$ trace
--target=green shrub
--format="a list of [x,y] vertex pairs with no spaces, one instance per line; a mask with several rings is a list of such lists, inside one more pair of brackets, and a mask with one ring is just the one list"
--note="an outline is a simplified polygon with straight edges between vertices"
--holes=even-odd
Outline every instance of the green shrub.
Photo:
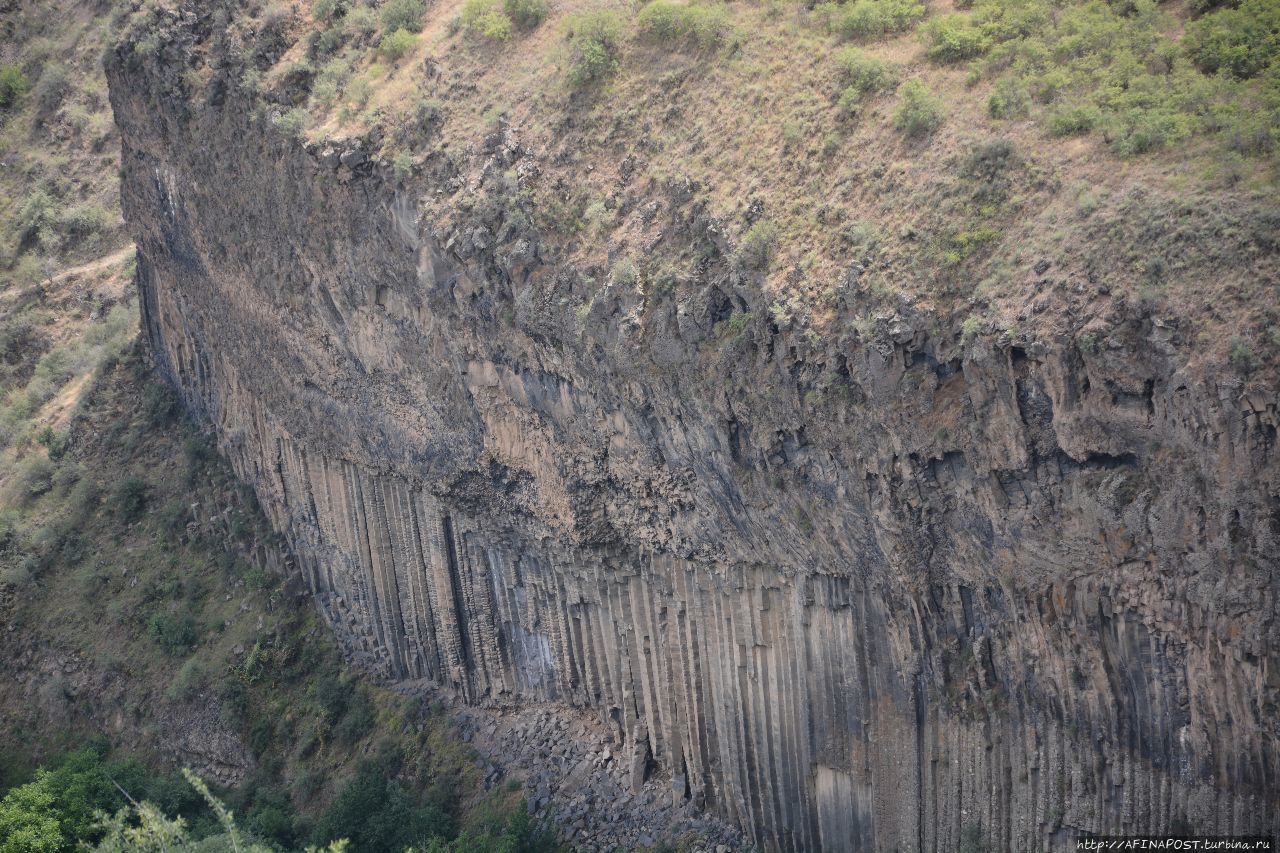
[[34,453],[27,456],[18,466],[14,476],[18,492],[15,496],[21,501],[27,501],[47,493],[52,489],[57,468],[54,462],[44,455]]
[[204,665],[198,657],[193,656],[187,659],[167,690],[166,695],[171,701],[180,702],[188,701],[206,686],[208,674]]
[[288,136],[297,137],[301,136],[307,127],[310,118],[305,108],[298,106],[290,109],[276,118],[275,125],[280,131]]
[[22,239],[43,242],[45,238],[45,232],[57,220],[57,203],[43,188],[36,188],[25,198],[17,213],[17,225]]
[[39,769],[33,782],[12,789],[0,803],[0,851],[7,853],[35,853],[81,849],[81,845],[95,842],[100,834],[97,830],[97,814],[104,811],[114,811],[126,802],[118,786],[140,793],[147,780],[145,768],[133,761],[104,763],[102,748],[88,747],[69,754],[53,770]]
[[65,65],[59,62],[46,64],[40,75],[33,92],[33,98],[39,109],[44,112],[51,112],[56,109],[71,90],[72,84],[70,73]]
[[981,54],[984,58],[974,72],[1000,76],[987,105],[992,117],[1009,118],[1026,113],[1032,100],[1048,107],[1040,117],[1050,135],[1101,133],[1116,152],[1127,156],[1176,145],[1195,134],[1217,133],[1227,148],[1251,155],[1271,151],[1277,138],[1272,128],[1280,126],[1280,84],[1273,59],[1280,51],[1280,5],[1273,0],[1242,0],[1238,9],[1218,8],[1187,24],[1181,43],[1169,34],[1179,27],[1174,16],[1149,0],[1109,3],[1098,0],[1056,6],[1048,0],[977,0],[969,20],[945,18],[930,24],[935,59],[949,61]]
[[925,30],[928,57],[933,61],[945,63],[955,63],[975,58],[987,52],[991,45],[991,41],[980,25],[965,15],[954,14],[935,19],[928,24]]
[[417,40],[414,34],[405,29],[397,29],[383,37],[379,45],[379,52],[391,62],[397,62],[412,50]]
[[829,30],[845,39],[864,40],[879,38],[908,30],[924,17],[925,9],[924,4],[908,0],[854,0],[843,5],[828,3],[821,4],[814,10],[826,19]]
[[654,0],[641,9],[637,19],[638,31],[641,39],[656,44],[677,45],[681,44],[702,49],[711,49],[722,43],[733,28],[729,12],[721,5],[687,5],[669,0]]
[[717,322],[713,330],[718,337],[729,336],[735,337],[744,333],[751,323],[754,315],[750,312],[734,312],[728,319]]
[[1228,360],[1232,367],[1243,373],[1248,373],[1257,365],[1252,344],[1245,338],[1238,336],[1233,336],[1229,342]]
[[1204,73],[1212,74],[1222,71],[1241,79],[1254,77],[1275,63],[1280,54],[1280,4],[1274,0],[1242,0],[1238,7],[1218,9],[1187,25],[1184,46],[1189,56]]
[[384,29],[389,32],[401,29],[416,33],[422,30],[422,20],[426,11],[426,5],[424,0],[388,0],[382,7],[381,18]]
[[65,238],[77,241],[82,241],[109,228],[114,220],[114,214],[97,204],[84,204],[71,209],[58,216],[58,229]]
[[504,41],[510,37],[515,25],[502,7],[501,0],[465,0],[460,15],[461,28],[470,35],[484,38],[495,41]]
[[1015,78],[1002,78],[996,84],[988,100],[988,113],[992,118],[1003,119],[1010,119],[1020,117],[1026,114],[1029,106],[1029,96],[1024,85]]
[[[352,38],[362,42],[369,40],[378,30],[378,17],[373,9],[362,5],[358,5],[348,11],[343,22],[343,32]],[[388,30],[403,28],[414,31],[413,27],[387,27]]]
[[349,838],[354,850],[397,853],[415,845],[426,845],[430,838],[450,838],[453,834],[452,812],[457,804],[449,797],[447,788],[442,791],[444,801],[430,801],[423,805],[416,805],[397,778],[400,761],[399,756],[385,752],[379,757],[360,761],[356,775],[339,793],[321,816],[312,837],[313,843],[326,843],[342,838]]
[[894,126],[908,138],[919,139],[932,135],[942,124],[945,114],[941,100],[936,96],[921,82],[913,79],[906,82],[901,89],[901,101],[898,109],[894,116]]
[[131,522],[140,517],[146,508],[148,501],[148,487],[146,483],[137,477],[129,477],[117,484],[111,495],[111,509],[125,523]]
[[149,619],[147,628],[149,637],[169,654],[186,654],[198,641],[199,637],[196,620],[191,613],[156,613]]
[[614,284],[618,285],[624,288],[629,288],[634,286],[638,278],[639,273],[634,262],[628,258],[623,258],[614,263],[611,270],[611,274]]
[[475,31],[482,37],[491,41],[505,41],[511,37],[513,29],[513,24],[510,18],[503,13],[495,10],[482,16],[478,22]]
[[548,15],[549,9],[546,0],[504,0],[504,11],[517,28],[526,31],[534,29],[542,23]]
[[327,22],[338,16],[340,12],[345,11],[342,0],[314,0],[312,5],[311,12],[313,19],[320,22]]
[[172,422],[181,411],[178,399],[173,390],[166,384],[159,382],[153,382],[148,384],[143,396],[142,407],[143,419],[147,426],[154,429]]
[[1077,103],[1063,107],[1052,112],[1048,120],[1048,132],[1054,136],[1069,136],[1087,133],[1095,127],[1099,120],[1099,114],[1097,109],[1090,105]]
[[1121,113],[1112,120],[1108,128],[1112,146],[1118,153],[1128,156],[1137,155],[1173,145],[1186,139],[1191,133],[1191,117],[1172,108],[1157,108],[1147,109],[1132,109]]
[[899,75],[897,65],[868,56],[858,48],[849,46],[836,52],[834,60],[839,70],[841,82],[846,85],[837,101],[842,114],[850,115],[856,112],[862,100],[877,93],[893,90],[898,84]]
[[19,101],[30,89],[30,83],[18,64],[2,64],[0,68],[0,109],[9,109],[16,105]]
[[776,224],[767,220],[758,220],[750,226],[744,236],[739,252],[740,259],[747,269],[764,270],[774,256],[779,236],[779,230]]
[[568,82],[575,88],[581,89],[598,84],[614,74],[619,64],[618,55],[622,30],[622,19],[615,11],[602,9],[575,15],[568,22],[571,56]]

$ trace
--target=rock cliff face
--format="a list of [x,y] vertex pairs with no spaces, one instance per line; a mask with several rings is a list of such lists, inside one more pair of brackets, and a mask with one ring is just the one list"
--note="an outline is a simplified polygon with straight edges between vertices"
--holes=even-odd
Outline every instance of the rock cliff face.
[[[352,654],[385,680],[433,679],[478,705],[550,700],[589,710],[617,732],[642,776],[649,757],[672,774],[672,793],[740,822],[766,850],[1045,850],[1077,831],[1280,832],[1280,676],[1276,664],[1280,494],[1276,394],[1244,393],[1236,376],[1187,366],[1184,323],[1113,305],[1108,337],[1088,348],[1046,330],[1012,342],[965,340],[944,319],[906,305],[868,331],[816,336],[788,328],[716,252],[715,228],[678,186],[654,201],[667,233],[711,246],[699,286],[675,298],[645,300],[612,283],[577,313],[568,299],[578,279],[535,235],[466,200],[484,193],[438,162],[413,186],[399,183],[358,145],[309,147],[274,130],[233,83],[235,68],[215,62],[207,91],[193,98],[180,71],[217,33],[203,13],[187,12],[146,59],[126,40],[110,63],[113,104],[123,137],[124,203],[138,243],[145,330],[156,364],[195,414],[216,426],[221,445],[298,555],[320,606]],[[529,159],[511,129],[488,141],[486,175]]]

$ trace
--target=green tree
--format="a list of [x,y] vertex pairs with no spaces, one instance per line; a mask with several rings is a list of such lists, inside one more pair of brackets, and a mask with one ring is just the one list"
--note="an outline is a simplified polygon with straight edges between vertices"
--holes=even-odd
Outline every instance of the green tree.
[[47,785],[47,774],[42,772],[35,781],[11,790],[0,803],[0,853],[57,853],[65,842],[56,812],[53,807],[54,797]]

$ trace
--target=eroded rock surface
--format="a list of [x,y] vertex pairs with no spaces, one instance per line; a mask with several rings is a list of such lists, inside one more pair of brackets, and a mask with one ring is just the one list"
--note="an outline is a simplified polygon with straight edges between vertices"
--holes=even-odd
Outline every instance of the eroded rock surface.
[[[766,850],[954,850],[973,837],[995,849],[1045,850],[1077,831],[1280,831],[1276,646],[1280,504],[1276,393],[1244,388],[1237,375],[1189,365],[1179,346],[1186,324],[1113,304],[1105,339],[1086,349],[1051,326],[1019,342],[967,341],[935,315],[905,305],[870,331],[808,336],[776,321],[731,266],[716,260],[714,233],[678,186],[655,200],[655,218],[676,239],[692,233],[712,248],[697,292],[651,301],[609,284],[579,313],[569,298],[575,278],[536,237],[463,200],[477,189],[440,162],[409,188],[369,159],[284,138],[238,92],[235,63],[215,64],[208,97],[191,104],[181,86],[185,56],[214,37],[201,14],[188,10],[146,61],[126,41],[110,64],[113,103],[124,140],[124,204],[138,243],[145,330],[157,365],[196,415],[216,426],[221,446],[297,554],[320,606],[352,656],[388,682],[430,679],[472,704],[505,707],[544,702],[585,709],[612,733],[627,774],[652,760],[677,800],[736,821]],[[520,171],[535,158],[517,145],[494,145],[492,169]],[[420,200],[439,192],[458,204],[447,223]],[[752,317],[726,339],[725,320]]]

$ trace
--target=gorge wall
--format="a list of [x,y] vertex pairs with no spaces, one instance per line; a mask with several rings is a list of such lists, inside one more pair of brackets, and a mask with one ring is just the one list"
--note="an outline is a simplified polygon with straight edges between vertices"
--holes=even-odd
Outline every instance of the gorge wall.
[[[958,850],[963,842],[1000,850],[1050,850],[1076,832],[1194,831],[1273,834],[1280,831],[1280,675],[1276,669],[1280,493],[1277,395],[1244,394],[1235,375],[1186,366],[1179,321],[1116,306],[1108,337],[1093,348],[1048,333],[1016,341],[966,340],[939,317],[906,304],[865,331],[807,336],[776,317],[717,251],[716,226],[678,185],[656,199],[660,227],[712,246],[698,288],[658,300],[611,281],[575,312],[576,276],[527,228],[467,199],[484,196],[441,161],[407,184],[369,160],[370,139],[307,145],[277,132],[240,89],[205,9],[184,8],[148,57],[126,40],[109,61],[113,105],[123,138],[123,204],[137,239],[145,334],[157,365],[195,415],[216,427],[220,445],[296,552],[322,610],[353,657],[387,681],[432,678],[477,705],[549,700],[597,714],[629,747],[672,772],[672,793],[737,821],[767,850]],[[484,175],[520,169],[534,157],[509,128],[486,142]],[[201,51],[215,55],[208,89],[193,98],[182,72]],[[423,212],[442,196],[457,203],[447,223]],[[749,315],[726,339],[724,321]]]

